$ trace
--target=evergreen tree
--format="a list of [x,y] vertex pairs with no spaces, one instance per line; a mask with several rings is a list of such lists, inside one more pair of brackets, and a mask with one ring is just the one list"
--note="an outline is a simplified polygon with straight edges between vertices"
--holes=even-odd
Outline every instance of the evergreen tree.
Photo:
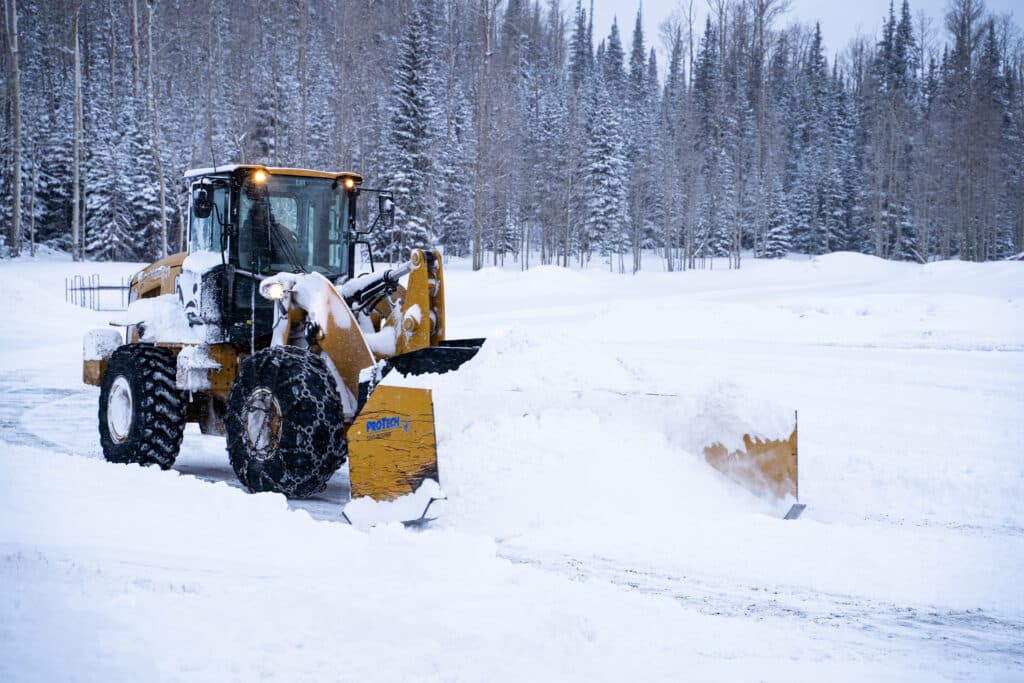
[[394,192],[396,205],[395,223],[390,235],[382,235],[384,250],[393,262],[407,259],[412,248],[433,243],[430,231],[432,201],[427,187],[433,166],[431,143],[432,136],[431,123],[434,116],[434,105],[425,18],[419,6],[411,14],[402,39],[392,98],[390,130],[390,151],[387,174]]
[[626,165],[624,154],[619,113],[606,89],[602,84],[594,95],[595,101],[582,179],[584,203],[584,226],[580,248],[587,260],[595,248],[601,248],[604,253],[619,255],[619,270],[623,269],[622,256],[627,242],[624,186]]
[[[825,185],[831,178],[833,185],[839,185],[832,173],[832,162],[828,131],[828,116],[830,104],[827,64],[823,54],[820,25],[816,25],[803,72],[804,86],[797,153],[797,171],[794,181],[794,246],[800,251],[811,254],[824,254],[831,250],[826,224]],[[829,191],[838,192],[838,186]]]
[[780,176],[775,176],[775,185],[768,194],[769,202],[767,209],[767,231],[762,256],[768,258],[780,258],[785,256],[792,250],[792,239],[790,229],[792,218],[790,214],[788,198],[782,188]]
[[123,132],[118,153],[124,164],[118,176],[123,182],[117,193],[128,200],[116,214],[114,232],[122,236],[125,250],[136,254],[143,259],[150,260],[157,258],[161,247],[161,227],[159,185],[153,160],[149,138],[145,130],[145,106],[143,102],[135,102],[131,107],[125,107],[121,117],[121,128]]
[[471,164],[471,112],[468,101],[459,91],[454,98],[451,121],[437,165],[440,178],[439,199],[439,237],[447,253],[457,256],[467,256],[470,248],[470,212],[468,204],[469,192],[469,179],[467,171]]
[[603,56],[600,60],[605,86],[613,103],[621,103],[625,96],[626,76],[624,69],[624,54],[616,18],[614,19]]
[[570,40],[569,53],[569,69],[571,85],[575,88],[580,88],[590,75],[593,61],[593,56],[589,37],[586,11],[582,9],[581,1],[577,0],[574,18],[574,27]]
[[713,256],[723,242],[722,232],[724,223],[723,206],[723,161],[722,148],[725,124],[722,103],[722,90],[718,33],[708,17],[699,51],[693,88],[696,135],[694,139],[695,152],[700,160],[699,173],[702,190],[698,193],[699,201],[699,211],[697,216],[695,241],[688,253],[690,267],[694,267],[696,258],[704,259]]
[[[890,4],[877,37],[852,42],[827,70],[820,31],[797,24],[775,28],[786,4],[780,0],[714,2],[698,49],[670,22],[664,88],[638,11],[626,55],[618,23],[594,55],[593,8],[581,0],[565,14],[557,0],[338,4],[315,0],[254,6],[250,0],[179,0],[173,3],[84,1],[78,3],[82,107],[81,233],[89,258],[140,257],[163,237],[132,203],[143,187],[114,191],[127,172],[158,186],[190,167],[246,161],[359,171],[369,187],[393,187],[400,193],[398,230],[373,236],[392,258],[436,234],[452,253],[462,253],[468,225],[474,265],[481,266],[485,244],[496,262],[539,249],[541,261],[567,265],[590,249],[632,250],[634,271],[640,267],[642,250],[662,245],[673,269],[713,254],[778,253],[783,231],[792,250],[816,253],[845,248],[897,259],[992,259],[1024,250],[1022,47],[1011,20],[993,16],[979,0],[951,0],[935,54],[905,0]],[[18,2],[23,227],[34,226],[40,241],[71,248],[71,135],[75,52],[70,50],[65,4]],[[589,234],[588,175],[600,87],[617,115],[623,153],[626,237]],[[13,92],[0,82],[0,222],[13,220]],[[178,247],[177,194],[168,192],[169,249]],[[9,39],[0,35],[0,61],[12,68]],[[149,162],[139,154],[152,141]],[[136,112],[136,96],[150,105]]]
[[48,120],[41,133],[37,197],[39,216],[36,228],[37,241],[70,251],[71,218],[72,214],[71,169],[72,160],[71,137],[68,133],[71,123],[71,106],[69,102],[55,112],[54,118]]

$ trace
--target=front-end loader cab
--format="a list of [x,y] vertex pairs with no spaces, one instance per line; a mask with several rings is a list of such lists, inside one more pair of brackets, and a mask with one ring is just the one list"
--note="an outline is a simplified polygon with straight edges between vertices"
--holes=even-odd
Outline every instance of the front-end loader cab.
[[190,192],[186,270],[193,265],[192,275],[183,272],[179,286],[183,305],[194,315],[222,326],[226,342],[248,346],[250,352],[269,345],[274,305],[257,293],[259,281],[278,272],[319,273],[335,283],[352,277],[356,206],[361,177],[355,174],[253,166],[233,166],[220,169],[199,169],[186,175]]

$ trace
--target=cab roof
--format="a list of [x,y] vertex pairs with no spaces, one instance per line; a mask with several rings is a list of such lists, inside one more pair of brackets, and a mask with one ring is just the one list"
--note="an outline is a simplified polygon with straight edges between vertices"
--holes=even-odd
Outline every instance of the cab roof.
[[333,172],[316,170],[280,167],[273,167],[254,164],[228,164],[214,167],[197,168],[186,171],[183,178],[187,179],[221,173],[230,173],[239,170],[250,170],[263,169],[271,175],[281,175],[332,179],[349,177],[353,178],[358,182],[362,182],[362,176],[356,173],[348,172]]

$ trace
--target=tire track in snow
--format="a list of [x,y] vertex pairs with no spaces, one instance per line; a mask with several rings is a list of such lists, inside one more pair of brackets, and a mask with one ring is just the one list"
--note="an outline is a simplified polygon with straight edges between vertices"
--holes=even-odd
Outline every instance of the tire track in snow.
[[953,610],[932,606],[902,605],[853,596],[813,591],[794,586],[735,584],[694,575],[677,575],[651,568],[630,567],[617,560],[594,556],[582,558],[560,553],[538,553],[527,548],[499,545],[499,555],[516,564],[523,564],[581,581],[601,581],[645,594],[670,598],[687,608],[709,616],[735,617],[762,620],[775,618],[834,629],[837,634],[853,631],[900,646],[933,645],[955,659],[997,666],[1005,671],[1024,671],[1024,618],[975,610]]
[[[579,581],[602,581],[631,591],[670,598],[705,615],[759,619],[781,619],[835,629],[838,634],[852,630],[899,645],[934,644],[958,658],[992,664],[994,659],[1004,670],[1024,670],[1024,620],[975,610],[962,611],[895,604],[805,590],[798,587],[732,584],[694,575],[677,575],[652,568],[631,567],[609,558],[546,553],[499,543],[499,555],[514,563],[527,565]],[[36,387],[16,376],[0,376],[0,441],[72,453],[81,457],[92,457],[66,444],[56,444],[22,426],[22,418],[27,412],[74,397],[86,397],[87,390]],[[221,482],[240,488],[221,445],[212,449],[192,435],[186,436],[182,454],[173,469],[208,482]],[[349,497],[347,471],[344,467],[331,481],[326,491],[311,499],[288,501],[289,508],[304,510],[317,520],[341,522],[341,512]]]
[[25,428],[22,424],[22,417],[31,410],[66,398],[77,393],[73,390],[67,389],[32,387],[18,387],[11,377],[0,378],[0,440],[15,445],[26,445],[51,450],[66,450],[65,448]]
[[[67,405],[68,399],[81,399],[94,408],[96,400],[91,387],[76,389],[34,386],[29,379],[15,374],[0,375],[0,443],[38,448],[88,458],[96,457],[99,447],[95,424],[96,416],[94,409],[84,416],[74,405]],[[229,463],[222,437],[217,448],[208,448],[209,439],[189,433],[185,436],[181,452],[172,469],[179,473],[212,483],[224,483],[237,488],[242,487]],[[343,467],[330,481],[326,490],[308,499],[288,499],[289,509],[304,510],[317,520],[344,522],[341,513],[350,496],[347,469]],[[57,420],[64,422],[80,422],[89,428],[73,443],[52,440],[24,423],[23,417],[40,408],[52,413],[42,417],[41,424],[50,424]],[[88,446],[95,446],[96,452],[90,453]]]

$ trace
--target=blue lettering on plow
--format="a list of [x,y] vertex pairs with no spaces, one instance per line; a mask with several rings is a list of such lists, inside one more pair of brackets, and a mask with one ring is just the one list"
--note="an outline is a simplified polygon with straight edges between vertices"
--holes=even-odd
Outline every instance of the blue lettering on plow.
[[385,417],[376,420],[368,420],[366,423],[366,432],[370,434],[390,431],[397,428],[401,425],[401,419],[395,416]]

